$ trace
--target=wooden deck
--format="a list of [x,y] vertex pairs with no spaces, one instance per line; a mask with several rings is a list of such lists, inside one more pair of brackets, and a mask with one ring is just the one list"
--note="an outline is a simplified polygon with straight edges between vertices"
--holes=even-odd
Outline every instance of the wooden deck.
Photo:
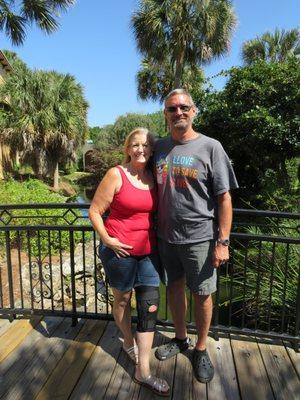
[[[135,369],[121,349],[122,344],[115,323],[82,319],[76,327],[71,327],[71,320],[66,318],[46,317],[42,320],[37,317],[30,319],[19,319],[11,323],[5,319],[0,319],[0,399],[40,399],[69,399],[73,400],[82,399],[90,400],[95,399],[139,399],[143,400],[159,398],[133,382],[131,378]],[[232,400],[300,399],[300,356],[285,343],[279,342],[262,341],[241,337],[226,336],[217,341],[209,337],[208,347],[215,369],[215,376],[212,382],[206,385],[197,382],[193,377],[190,359],[191,351],[164,362],[157,361],[153,354],[152,361],[152,369],[154,373],[168,381],[172,389],[170,399],[179,400],[187,399]],[[167,340],[170,333],[158,332],[155,338],[155,346]]]

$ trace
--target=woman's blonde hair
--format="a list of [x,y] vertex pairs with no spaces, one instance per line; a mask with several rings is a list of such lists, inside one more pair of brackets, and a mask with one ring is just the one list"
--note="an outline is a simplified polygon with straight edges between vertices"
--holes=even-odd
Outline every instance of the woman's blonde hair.
[[153,134],[146,128],[142,128],[138,127],[139,128],[136,128],[128,134],[125,140],[123,148],[124,157],[123,160],[123,165],[130,162],[131,159],[128,153],[128,150],[131,144],[132,138],[134,136],[139,134],[143,134],[147,136],[147,139],[152,149],[153,149],[155,141],[155,138]]

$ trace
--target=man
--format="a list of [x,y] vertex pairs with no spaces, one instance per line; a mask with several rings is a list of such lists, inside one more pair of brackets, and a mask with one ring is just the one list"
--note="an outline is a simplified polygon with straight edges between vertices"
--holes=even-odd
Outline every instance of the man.
[[186,307],[185,284],[190,289],[194,297],[196,326],[198,338],[193,354],[193,368],[195,376],[200,382],[207,383],[213,378],[214,369],[206,349],[206,343],[212,315],[213,306],[211,294],[216,291],[216,269],[229,259],[229,240],[232,218],[232,205],[229,190],[238,187],[230,161],[221,144],[217,141],[193,130],[192,125],[197,109],[189,93],[183,89],[176,89],[166,96],[164,114],[170,130],[170,136],[160,140],[156,144],[154,158],[159,197],[158,224],[159,250],[167,276],[168,300],[174,323],[176,336],[168,343],[159,347],[154,355],[160,360],[164,360],[188,349],[190,342],[187,333],[185,319]]

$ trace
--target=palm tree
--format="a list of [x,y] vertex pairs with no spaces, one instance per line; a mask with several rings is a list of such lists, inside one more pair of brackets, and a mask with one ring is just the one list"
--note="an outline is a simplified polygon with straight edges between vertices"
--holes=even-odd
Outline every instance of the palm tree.
[[53,89],[52,101],[53,115],[53,124],[51,129],[44,138],[44,143],[46,151],[48,166],[47,173],[53,176],[53,185],[54,189],[58,189],[58,181],[59,177],[58,170],[59,162],[65,165],[68,160],[76,160],[76,151],[84,142],[88,134],[87,115],[88,104],[84,98],[82,87],[76,81],[74,77],[68,74],[67,75],[59,74],[53,71],[49,75],[49,82]]
[[[154,59],[144,58],[142,62],[141,67],[137,74],[138,95],[141,99],[145,100],[149,98],[163,102],[163,100],[172,89],[174,84],[174,71],[171,61],[157,62]],[[204,84],[204,75],[202,70],[198,67],[193,67],[187,66],[183,72],[181,86],[186,88],[191,93],[196,85],[200,87]]]
[[131,24],[137,44],[138,49],[144,57],[154,60],[158,63],[163,62],[168,58],[174,69],[173,88],[181,87],[183,72],[186,66],[194,67],[209,62],[214,58],[221,56],[229,50],[231,36],[237,20],[230,0],[141,0],[139,9],[133,13]]
[[266,32],[261,36],[243,43],[242,54],[243,60],[245,64],[250,65],[259,60],[263,60],[267,62],[282,62],[291,57],[299,57],[300,53],[300,30],[296,28],[288,31],[276,29],[274,33]]
[[63,11],[74,4],[75,0],[24,0],[20,1],[14,0],[0,0],[0,30],[4,31],[14,45],[18,45],[23,44],[26,36],[26,27],[35,22],[39,28],[47,33],[50,33],[54,31],[58,28],[58,24],[56,18],[58,11]]
[[[15,147],[11,147],[7,141],[4,132],[0,130],[0,180],[4,179],[4,172],[12,172],[14,165],[17,166],[19,165],[19,156],[18,151]],[[10,51],[4,50],[3,53],[8,60],[13,69],[18,68],[26,65],[22,61],[17,55],[16,53]],[[6,97],[1,97],[1,110],[9,110],[9,99]],[[8,78],[12,72],[10,70],[9,74],[4,74],[4,81],[8,79]],[[1,81],[0,84],[3,84],[3,81]]]
[[10,110],[1,110],[0,119],[0,127],[4,140],[13,148],[22,152],[23,161],[31,165],[36,175],[41,178],[52,176],[54,189],[58,189],[58,163],[65,163],[74,157],[76,150],[84,140],[87,132],[86,114],[88,105],[83,96],[82,89],[73,76],[43,71],[32,71],[25,66],[19,66],[0,88],[0,96],[9,96]]
[[174,75],[171,63],[165,62],[158,62],[150,58],[144,58],[141,63],[141,67],[136,76],[137,85],[138,93],[139,98],[145,100],[149,98],[153,100],[158,100],[162,102],[165,96],[172,90],[174,79]]

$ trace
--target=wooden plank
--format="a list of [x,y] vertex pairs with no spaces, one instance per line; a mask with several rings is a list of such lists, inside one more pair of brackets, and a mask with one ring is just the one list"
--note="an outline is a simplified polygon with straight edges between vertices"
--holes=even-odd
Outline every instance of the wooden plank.
[[24,374],[26,374],[28,369],[35,360],[36,355],[33,349],[38,347],[38,341],[45,337],[49,337],[62,322],[64,318],[50,317],[45,317],[36,327],[36,328],[29,333],[24,340],[0,365],[0,375],[2,379],[2,383],[0,386],[0,399],[3,394],[8,391],[17,384]]
[[70,400],[102,399],[104,396],[112,376],[121,348],[121,343],[118,338],[119,334],[119,330],[114,322],[109,322],[104,333],[84,371],[72,393]]
[[258,344],[269,378],[276,399],[281,400],[287,399],[292,400],[300,399],[300,390],[299,379],[287,352],[281,341],[272,341],[268,340],[268,341],[259,342]]
[[134,371],[134,366],[127,356],[124,351],[120,351],[116,366],[113,372],[106,392],[103,398],[104,399],[128,400],[132,398],[132,395],[134,391],[134,381],[133,383],[132,378]]
[[[71,327],[71,318],[66,318],[58,327],[49,338],[45,335],[41,334],[40,339],[32,348],[31,350],[35,355],[33,361],[26,369],[19,379],[15,379],[14,384],[10,386],[8,390],[4,395],[4,400],[15,400],[19,399],[26,400],[33,400],[37,394],[41,389],[47,380],[51,372],[56,366],[70,345],[72,340],[77,334],[84,322],[80,320],[76,327]],[[20,360],[24,357],[28,357],[28,349],[24,352],[20,352],[18,358]]]
[[4,319],[0,318],[0,336],[8,330],[9,328],[10,327],[18,321],[15,320],[11,322],[10,323],[9,319]]
[[130,400],[132,397],[135,390],[135,385],[132,380],[132,378],[135,368],[133,364],[125,353],[125,352],[121,350],[123,342],[120,338],[121,333],[117,329],[116,335],[114,338],[114,342],[113,346],[116,347],[116,351],[118,354],[117,361],[115,367],[111,373],[111,378],[107,377],[106,381],[108,384],[105,392],[103,395],[102,399],[109,399]]
[[[166,380],[170,387],[170,393],[172,397],[174,382],[175,375],[176,361],[176,357],[174,357],[168,360],[166,360],[162,362],[156,359],[153,353],[153,359],[156,364],[158,367],[156,370],[156,374],[158,377]],[[161,332],[165,337],[164,342],[169,340],[175,336],[175,332],[169,333],[171,332]],[[150,393],[148,390],[148,399],[150,400],[151,398]],[[140,397],[141,395],[143,393],[140,393]]]
[[[116,366],[111,376],[108,387],[103,399],[130,400],[142,399],[147,400],[156,398],[151,391],[133,382],[132,378],[135,370],[133,365],[124,352],[120,351]],[[169,375],[173,375],[175,359],[164,362],[161,362],[156,359],[154,355],[155,348],[161,343],[165,342],[166,338],[164,335],[157,334],[155,336],[150,362],[151,373],[164,379],[170,382]],[[119,344],[121,350],[121,341]],[[171,364],[172,368],[168,368]],[[172,388],[172,383],[170,385]]]
[[212,399],[235,400],[239,400],[240,398],[239,390],[235,368],[233,360],[233,357],[230,340],[228,335],[225,335],[217,341],[211,337],[208,338],[207,347],[210,357],[215,369],[215,374],[213,380],[207,385],[208,393],[208,400]]
[[103,321],[91,320],[87,320],[76,338],[70,345],[68,349],[50,376],[45,385],[36,397],[36,400],[59,399],[68,399],[81,374],[89,360],[96,346],[102,335],[107,323]]
[[189,335],[192,340],[193,347],[189,352],[189,360],[190,364],[189,367],[190,375],[192,379],[191,384],[190,398],[194,400],[199,399],[206,399],[207,397],[207,385],[200,382],[196,379],[193,372],[192,361],[192,357],[195,343],[197,342],[197,335],[191,335],[192,334]]
[[292,348],[290,343],[288,342],[284,342],[285,347],[288,353],[293,365],[296,372],[298,376],[299,379],[300,377],[300,353],[298,353]]
[[[160,331],[155,334],[152,352],[150,362],[151,373],[156,376],[162,379],[166,380],[170,387],[170,398],[172,398],[172,394],[174,375],[176,360],[176,356],[168,360],[162,361],[157,360],[154,354],[156,347],[167,342],[174,337],[174,333],[166,332],[162,332]],[[140,388],[140,390],[134,393],[133,399],[146,400],[159,399],[163,398],[152,394],[154,393],[149,390],[135,383],[136,389]]]
[[193,349],[189,349],[187,352],[181,353],[176,356],[176,362],[174,382],[173,393],[173,400],[187,400],[199,398],[206,398],[206,385],[200,384],[193,376],[192,363],[192,357]]
[[16,348],[19,346],[19,345],[33,328],[40,322],[41,318],[42,317],[36,316],[30,318],[30,320],[26,319],[22,320],[18,320],[17,323],[9,327],[1,337],[0,346],[0,363]]
[[235,336],[231,335],[231,344],[234,356],[238,380],[242,399],[247,400],[259,399],[270,400],[274,399],[272,391],[262,359],[259,352],[258,346],[254,338],[239,336]]
[[[194,391],[198,392],[200,388],[200,390],[202,397],[198,398],[206,398],[206,388],[203,384],[204,389],[200,387],[198,388],[198,382],[193,380],[193,375],[192,366],[191,362],[193,349],[191,348],[183,353],[181,353],[174,357],[175,362],[175,366],[173,368],[174,374],[174,378],[172,392],[172,399],[177,400],[185,400],[194,398]],[[195,342],[195,335],[189,335],[193,342]],[[174,337],[174,334],[171,336]]]

